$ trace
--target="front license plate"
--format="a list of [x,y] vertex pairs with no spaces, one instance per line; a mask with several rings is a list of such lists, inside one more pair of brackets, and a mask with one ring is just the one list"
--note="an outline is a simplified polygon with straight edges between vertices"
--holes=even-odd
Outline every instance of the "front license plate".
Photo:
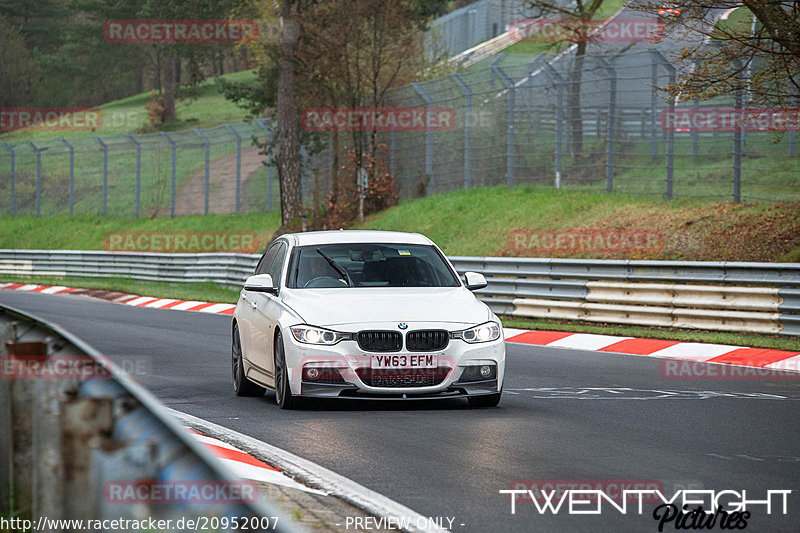
[[415,368],[437,368],[438,364],[437,355],[398,354],[392,355],[371,355],[371,368],[376,369]]

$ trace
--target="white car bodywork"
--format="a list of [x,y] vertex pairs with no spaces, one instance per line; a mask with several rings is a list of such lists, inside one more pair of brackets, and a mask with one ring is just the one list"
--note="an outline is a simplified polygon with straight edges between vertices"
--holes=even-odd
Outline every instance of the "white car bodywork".
[[[232,318],[234,387],[239,395],[243,386],[258,394],[263,388],[275,389],[279,404],[291,404],[298,397],[393,399],[417,399],[467,397],[473,405],[496,405],[500,398],[504,376],[505,347],[500,320],[487,306],[476,298],[433,242],[419,234],[376,231],[340,231],[284,234],[269,245],[256,270],[256,275],[247,279]],[[294,269],[299,269],[300,254],[324,245],[420,245],[434,248],[454,277],[454,286],[342,286],[338,288],[290,288],[288,281],[294,253],[297,257]],[[392,339],[402,338],[402,348],[389,350],[374,349],[384,332]],[[240,344],[240,363],[245,383],[236,385],[237,331]],[[281,359],[285,360],[287,398],[281,399]],[[482,275],[470,273],[467,277],[474,289],[486,285]],[[332,337],[346,337],[333,344],[311,344],[307,340]],[[409,349],[427,341],[446,344],[443,348]],[[382,363],[396,365],[392,368],[371,368]],[[490,340],[482,342],[477,336],[484,336]],[[381,358],[387,356],[400,356],[396,359]]]

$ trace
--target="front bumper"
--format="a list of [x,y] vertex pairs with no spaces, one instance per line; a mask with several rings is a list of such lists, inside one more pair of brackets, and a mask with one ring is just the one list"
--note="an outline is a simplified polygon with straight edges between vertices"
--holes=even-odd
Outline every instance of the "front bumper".
[[[377,380],[369,379],[372,355],[387,355],[383,353],[368,352],[361,349],[356,341],[342,341],[332,346],[312,345],[300,343],[290,336],[286,336],[285,352],[292,394],[305,397],[392,400],[418,399],[422,400],[454,398],[498,393],[502,390],[505,365],[505,345],[503,337],[491,342],[471,344],[459,339],[450,339],[446,348],[433,352],[395,352],[390,355],[436,355],[442,379],[431,385],[419,386],[383,386],[394,382],[390,379],[378,382],[381,386],[369,385]],[[464,373],[466,367],[493,365],[496,371],[488,380]],[[338,375],[342,379],[313,380],[304,375],[303,368],[318,368],[322,376]],[[409,330],[437,327],[431,324],[416,326],[409,324]],[[449,329],[438,325],[442,329]]]

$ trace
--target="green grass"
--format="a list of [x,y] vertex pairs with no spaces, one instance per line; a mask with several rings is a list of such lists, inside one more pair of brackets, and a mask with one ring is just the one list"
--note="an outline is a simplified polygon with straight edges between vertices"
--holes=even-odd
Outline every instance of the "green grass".
[[8,282],[45,285],[58,285],[70,287],[109,290],[144,296],[223,303],[229,303],[236,304],[240,290],[230,289],[219,285],[213,282],[176,283],[143,281],[119,278],[105,278],[101,279],[77,277],[41,276],[0,275],[2,282]]
[[614,325],[599,325],[582,322],[539,319],[526,319],[505,317],[502,321],[505,327],[533,330],[550,330],[570,332],[604,334],[609,335],[707,343],[796,351],[800,351],[800,339],[784,336],[743,333],[684,330],[664,328]]
[[[69,138],[96,135],[107,135],[133,133],[145,131],[152,131],[145,106],[151,99],[151,92],[145,92],[98,106],[103,118],[102,125],[97,131],[13,131],[0,135],[0,139],[10,143],[16,141],[55,139],[61,136]],[[247,119],[247,112],[237,107],[222,95],[214,79],[211,78],[201,82],[193,98],[181,98],[176,101],[177,120],[162,125],[160,131],[172,131],[193,128],[205,128],[227,123],[241,122]],[[250,70],[223,75],[222,78],[232,81],[244,82],[256,79],[254,71]]]
[[177,232],[228,231],[258,233],[262,250],[280,224],[280,214],[276,211],[264,214],[224,215],[194,215],[171,218],[163,217],[134,219],[110,216],[106,217],[95,216],[17,217],[0,217],[0,248],[5,249],[21,248],[30,249],[46,249],[103,250],[106,237],[109,233],[139,231]]
[[[668,202],[637,195],[615,194],[569,190],[556,191],[548,187],[526,186],[511,188],[500,186],[464,190],[407,201],[367,218],[361,228],[420,232],[430,237],[449,255],[487,256],[510,255],[611,258],[622,259],[792,261],[800,252],[800,204],[733,204],[697,199],[681,199]],[[565,250],[561,252],[522,249],[513,242],[512,230],[530,230],[609,229],[643,230],[659,232],[663,239],[663,247],[644,252],[624,253]]]

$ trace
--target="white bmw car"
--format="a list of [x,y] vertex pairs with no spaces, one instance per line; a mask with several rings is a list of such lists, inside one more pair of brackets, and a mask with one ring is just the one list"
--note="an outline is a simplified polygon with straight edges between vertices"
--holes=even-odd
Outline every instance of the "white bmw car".
[[423,235],[397,232],[340,230],[282,235],[271,243],[258,263],[254,275],[247,278],[232,318],[232,367],[234,390],[240,396],[264,394],[264,389],[273,389],[280,408],[294,408],[300,398],[405,399],[467,398],[471,406],[496,406],[500,400],[504,379],[505,348],[501,321],[470,292],[487,286],[482,274],[467,272],[463,281],[438,247]]

